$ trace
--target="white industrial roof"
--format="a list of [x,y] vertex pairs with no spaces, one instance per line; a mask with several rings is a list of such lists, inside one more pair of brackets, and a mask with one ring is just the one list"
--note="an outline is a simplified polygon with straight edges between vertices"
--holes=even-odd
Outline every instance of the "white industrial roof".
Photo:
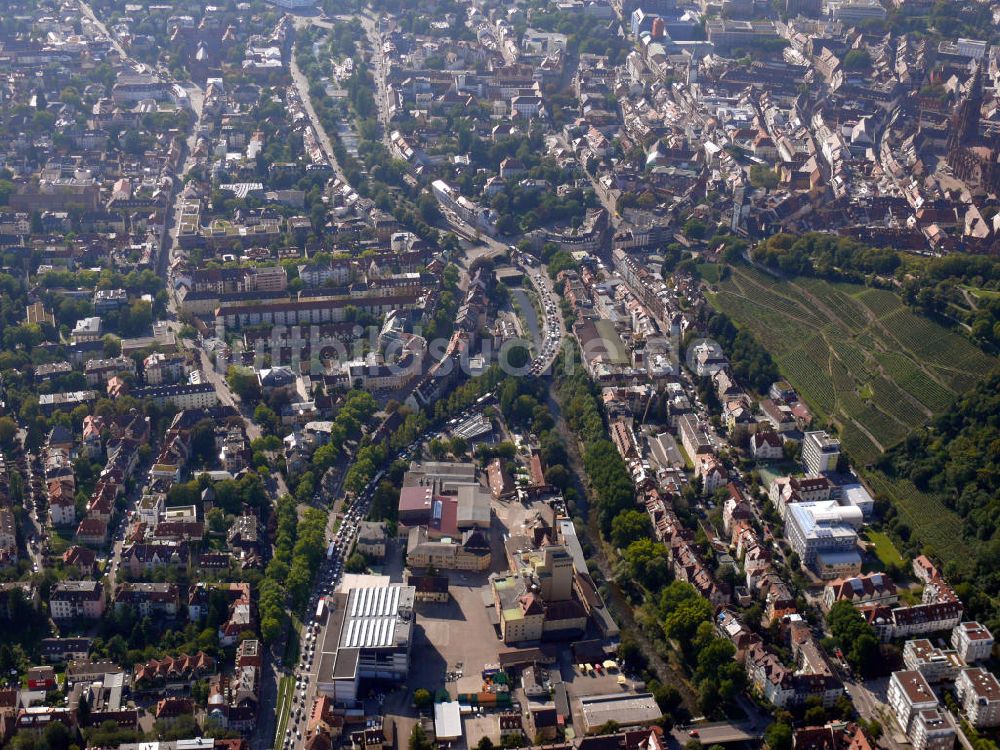
[[349,594],[346,617],[344,622],[339,644],[339,648],[383,648],[393,646],[396,642],[395,631],[401,608],[407,609],[413,605],[407,594],[412,587],[389,585],[379,587],[352,589]]
[[434,712],[435,735],[440,740],[448,740],[460,738],[462,734],[462,723],[459,702],[454,702],[435,703]]

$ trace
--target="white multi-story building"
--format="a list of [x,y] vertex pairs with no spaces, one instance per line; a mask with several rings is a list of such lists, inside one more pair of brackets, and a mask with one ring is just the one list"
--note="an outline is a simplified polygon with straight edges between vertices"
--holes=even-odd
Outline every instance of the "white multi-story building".
[[894,605],[899,599],[896,587],[892,580],[884,573],[874,572],[857,576],[833,580],[826,585],[823,595],[822,606],[828,612],[837,601],[848,601],[857,607],[869,605]]
[[386,527],[383,522],[369,521],[363,521],[359,523],[358,538],[355,550],[375,560],[383,560],[386,554],[387,534]]
[[985,56],[989,48],[989,43],[983,40],[974,40],[963,38],[958,38],[956,42],[956,48],[959,55],[966,56],[978,60],[982,60]]
[[513,118],[528,119],[533,119],[541,116],[543,104],[541,97],[533,95],[520,95],[511,98],[511,113]]
[[786,537],[793,550],[798,554],[802,563],[814,569],[825,579],[854,576],[860,572],[861,560],[857,550],[857,529],[862,525],[863,515],[860,509],[852,506],[839,506],[836,501],[830,500],[823,502],[806,502],[789,505],[786,517]]
[[126,289],[98,289],[94,295],[94,310],[99,314],[117,310],[128,303],[128,297]]
[[287,289],[287,271],[283,266],[277,265],[275,266],[261,266],[249,270],[244,281],[249,291],[283,291]]
[[317,263],[305,264],[298,266],[298,273],[304,284],[309,287],[315,287],[327,285],[338,286],[346,285],[351,281],[352,273],[351,266],[345,262],[335,263]]
[[759,431],[751,436],[750,449],[754,457],[759,460],[775,460],[780,459],[784,456],[783,444],[783,440],[779,433],[771,431]]
[[132,104],[146,99],[165,100],[168,96],[169,90],[167,84],[154,76],[146,74],[119,73],[115,84],[112,89],[112,98],[115,104]]
[[903,651],[904,663],[907,669],[920,672],[929,683],[935,683],[954,680],[965,665],[961,658],[955,650],[936,647],[929,639],[912,639],[905,642]]
[[92,316],[78,320],[75,327],[71,332],[71,339],[72,343],[77,343],[93,341],[100,339],[103,334],[103,323],[101,317]]
[[491,208],[481,206],[463,196],[442,180],[435,180],[431,185],[433,194],[442,206],[458,215],[461,219],[481,230],[491,233],[496,229],[496,215]]
[[842,505],[853,505],[861,509],[864,516],[867,519],[871,517],[874,511],[874,499],[863,485],[858,482],[850,482],[844,484],[838,485],[833,489],[832,496],[835,499]]
[[320,620],[323,624],[317,654],[319,662],[316,679],[319,691],[336,701],[352,705],[356,702],[359,682],[362,678],[398,681],[406,680],[409,670],[414,615],[413,611],[415,587],[383,582],[382,577],[362,576],[360,585],[326,599],[320,605]]
[[834,486],[829,479],[821,475],[797,477],[790,476],[776,478],[769,487],[769,498],[783,520],[787,520],[787,511],[789,504],[804,502],[818,502],[833,499],[833,490]]
[[851,24],[870,19],[884,19],[887,14],[886,8],[877,0],[828,0],[826,4],[827,15],[833,19],[847,24]]
[[763,42],[779,38],[773,21],[755,20],[716,19],[706,23],[706,34],[708,41],[712,42],[719,53],[725,55],[739,48],[750,48]]
[[55,583],[51,590],[49,604],[51,617],[56,620],[66,620],[79,618],[98,619],[104,614],[105,602],[103,586],[99,581],[80,580],[82,581],[62,581]]
[[920,672],[913,670],[905,670],[892,673],[887,693],[887,701],[899,725],[909,737],[916,715],[924,710],[938,708],[938,701],[926,679]]
[[703,491],[706,496],[710,496],[728,483],[728,477],[724,465],[714,454],[701,454],[695,457],[695,476],[702,479],[703,485]]
[[683,447],[692,463],[696,460],[699,454],[713,452],[713,447],[710,436],[694,414],[684,414],[677,417],[677,430]]
[[955,728],[945,713],[939,708],[921,710],[915,717],[909,737],[915,750],[952,750],[957,734]]
[[165,508],[165,495],[161,493],[144,494],[137,505],[137,510],[138,520],[144,524],[147,529],[155,529]]
[[153,352],[145,358],[143,362],[144,378],[147,385],[154,386],[172,383],[181,379],[185,374],[185,357],[181,354],[169,354],[161,352]]
[[203,383],[194,385],[183,384],[147,387],[133,390],[131,395],[138,399],[148,399],[162,407],[171,402],[179,410],[203,408],[209,408],[218,404],[219,400],[214,384],[209,383]]
[[835,470],[840,453],[841,445],[839,440],[831,437],[824,431],[805,432],[802,443],[802,461],[807,467],[810,474],[820,474]]
[[972,667],[961,671],[956,680],[955,689],[964,714],[975,729],[1000,726],[1000,683],[993,674],[979,667]]
[[345,320],[351,308],[381,317],[394,310],[410,310],[417,306],[422,298],[418,290],[409,290],[388,292],[377,297],[361,296],[345,296],[297,299],[292,301],[269,300],[264,302],[228,303],[220,305],[215,321],[234,328],[262,325],[287,326],[337,323]]
[[132,606],[141,616],[166,617],[174,617],[177,613],[180,605],[179,590],[177,585],[173,583],[137,582],[131,583],[126,582],[118,585],[114,592],[113,598],[116,610]]
[[[21,235],[22,234],[26,235],[31,233],[31,217],[29,213],[25,212],[5,212],[0,219],[0,233]],[[28,322],[37,322],[29,320]],[[35,303],[40,305],[42,303]]]
[[62,494],[55,497],[50,496],[48,511],[50,522],[53,526],[71,526],[76,524],[76,508],[74,499],[71,494]]
[[994,643],[994,639],[990,631],[983,625],[974,621],[961,623],[952,630],[951,639],[951,644],[966,663],[986,660],[990,658]]
[[135,374],[135,363],[130,357],[119,356],[114,358],[88,360],[83,368],[87,384],[93,387],[99,386],[103,387],[112,377],[121,373]]

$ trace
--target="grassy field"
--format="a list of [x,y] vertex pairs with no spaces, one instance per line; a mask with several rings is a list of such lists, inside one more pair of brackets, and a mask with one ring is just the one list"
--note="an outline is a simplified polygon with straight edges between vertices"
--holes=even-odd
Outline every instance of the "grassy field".
[[294,690],[294,678],[290,675],[286,675],[280,679],[279,684],[277,702],[277,711],[276,734],[274,745],[275,750],[278,750],[282,745],[292,705],[292,701]]
[[721,266],[719,264],[709,263],[701,263],[697,265],[697,269],[702,279],[710,284],[718,283],[720,275]]
[[962,285],[962,288],[970,292],[974,297],[985,299],[1000,299],[1000,291],[997,291]]
[[54,556],[60,556],[72,545],[72,531],[68,529],[55,529],[51,531],[49,539],[50,554]]
[[873,545],[875,553],[882,565],[882,570],[884,570],[890,565],[895,565],[899,566],[903,565],[905,561],[889,537],[884,533],[868,529],[865,533],[865,539]]
[[771,352],[782,371],[821,421],[835,423],[848,452],[857,463],[870,464],[881,452],[897,443],[911,430],[947,408],[955,397],[975,384],[996,362],[961,336],[909,311],[893,292],[806,278],[781,281],[753,268],[737,267],[712,296],[713,303],[741,326],[747,327]]
[[[896,293],[849,284],[835,284],[816,279],[779,280],[754,268],[737,267],[709,298],[739,326],[748,328],[771,353],[785,376],[817,416],[818,424],[835,423],[846,450],[857,465],[865,466],[933,416],[946,410],[957,395],[971,387],[996,366],[998,360],[983,353],[961,336],[909,311]],[[907,481],[894,481],[879,472],[870,469],[864,473],[873,489],[892,498],[903,520],[941,559],[960,562],[969,556],[962,542],[962,520],[936,497],[920,492]],[[880,559],[889,550],[875,541]]]

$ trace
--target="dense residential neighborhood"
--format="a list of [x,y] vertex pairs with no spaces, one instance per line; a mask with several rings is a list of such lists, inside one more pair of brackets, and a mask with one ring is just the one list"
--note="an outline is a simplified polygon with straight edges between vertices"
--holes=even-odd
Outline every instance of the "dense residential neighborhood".
[[875,750],[993,750],[1000,739],[1000,685],[993,633],[1000,627],[1000,369],[1000,61],[1000,4],[987,0],[426,0],[6,0],[0,17],[0,746],[14,750],[424,750],[453,748]]

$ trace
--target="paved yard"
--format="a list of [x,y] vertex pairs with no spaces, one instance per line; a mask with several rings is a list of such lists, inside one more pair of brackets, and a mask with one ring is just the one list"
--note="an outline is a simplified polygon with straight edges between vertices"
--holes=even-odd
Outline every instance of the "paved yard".
[[390,539],[386,546],[386,554],[385,559],[371,566],[371,569],[373,573],[389,576],[392,583],[403,583],[404,569],[402,556],[403,552],[401,544],[396,539]]
[[605,671],[600,674],[589,675],[578,670],[569,660],[568,651],[561,660],[560,665],[562,677],[571,697],[582,697],[586,696],[625,692],[618,682],[618,673],[609,674]]
[[501,745],[498,717],[499,711],[495,711],[481,716],[470,715],[463,718],[466,746],[470,748],[475,748],[484,736],[488,736],[497,748]]
[[[485,602],[491,599],[487,573],[441,571],[449,577],[450,597],[449,603],[417,603],[410,674],[405,685],[387,695],[383,711],[387,721],[395,722],[399,747],[405,747],[418,713],[412,706],[413,692],[421,687],[434,693],[445,688],[453,699],[460,693],[476,693],[482,686],[481,670],[486,663],[497,663],[499,651],[505,648],[490,620]],[[524,533],[526,520],[531,526],[539,508],[534,504],[523,505],[517,502],[493,503],[495,513],[491,524],[493,555],[491,571],[505,571],[507,566],[503,545],[506,536]],[[582,674],[572,661],[568,644],[564,644],[558,665],[552,668],[558,669],[568,693],[571,708],[576,709],[574,697],[623,692],[615,674]],[[499,746],[498,710],[492,709],[483,715],[471,714],[463,716],[465,742],[459,742],[456,747],[474,747],[485,735]],[[401,561],[398,548],[390,551],[381,570],[396,580],[401,578]],[[514,699],[526,705],[522,691],[516,688]],[[578,711],[574,711],[574,723],[579,724]]]
[[[424,687],[433,690],[448,686],[451,693],[477,691],[481,685],[481,670],[484,663],[496,662],[498,649],[502,646],[490,621],[484,602],[484,591],[489,590],[485,575],[449,571],[451,599],[447,604],[424,603],[418,604],[410,683],[414,687]],[[446,680],[446,673],[462,673],[461,677],[450,682]]]
[[[477,692],[482,684],[481,671],[484,664],[496,662],[498,652],[503,646],[490,622],[484,602],[484,591],[488,591],[487,575],[449,571],[451,599],[448,603],[417,603],[410,673],[406,685],[388,696],[384,709],[387,718],[395,719],[401,748],[407,741],[417,713],[411,706],[415,689],[424,688],[433,692],[446,687],[453,699],[461,692]],[[491,717],[483,717],[471,725],[476,735],[473,746],[482,735]],[[459,672],[462,676],[448,681],[449,672],[454,678]],[[494,715],[491,720],[494,726],[497,720]]]

